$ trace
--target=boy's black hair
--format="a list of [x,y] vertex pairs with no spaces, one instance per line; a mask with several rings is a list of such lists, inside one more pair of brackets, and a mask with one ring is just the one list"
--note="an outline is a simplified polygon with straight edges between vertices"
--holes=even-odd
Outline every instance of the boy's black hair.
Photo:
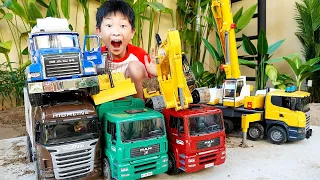
[[135,28],[135,15],[133,10],[131,6],[127,3],[121,0],[109,0],[101,5],[98,9],[96,15],[96,26],[99,30],[100,29],[103,18],[111,14],[112,13],[117,14],[115,13],[119,12],[125,16],[128,20],[131,25],[133,31]]

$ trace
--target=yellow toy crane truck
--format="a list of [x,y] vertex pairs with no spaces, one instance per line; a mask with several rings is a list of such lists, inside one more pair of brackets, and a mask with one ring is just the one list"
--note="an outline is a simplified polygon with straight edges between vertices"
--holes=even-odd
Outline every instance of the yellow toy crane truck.
[[[226,133],[231,133],[235,125],[241,125],[245,140],[247,134],[249,139],[255,140],[262,139],[266,134],[270,141],[276,144],[280,144],[284,143],[288,140],[301,140],[305,138],[309,138],[312,134],[312,129],[310,129],[310,110],[308,106],[310,99],[310,95],[308,92],[296,91],[294,87],[288,87],[286,91],[280,90],[258,90],[255,96],[250,96],[251,86],[246,84],[246,78],[240,75],[234,29],[235,25],[233,22],[230,4],[230,0],[212,0],[212,11],[218,26],[221,43],[224,48],[226,63],[224,67],[227,76],[222,88],[203,89],[197,89],[191,93],[194,96],[199,96],[199,91],[207,91],[210,95],[210,101],[207,103],[222,110],[224,118],[225,128]],[[194,98],[194,104],[202,100]]]

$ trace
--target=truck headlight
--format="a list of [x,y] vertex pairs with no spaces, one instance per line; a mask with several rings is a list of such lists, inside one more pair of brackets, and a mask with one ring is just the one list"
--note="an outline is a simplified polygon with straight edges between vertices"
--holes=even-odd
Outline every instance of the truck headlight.
[[189,159],[188,160],[189,164],[191,162],[195,162],[195,159],[193,158]]
[[125,168],[121,168],[121,172],[125,172],[129,170],[128,169],[127,167]]
[[84,71],[87,73],[96,73],[96,68],[92,67],[87,67],[89,68],[85,68]]
[[301,134],[301,133],[305,133],[305,129],[304,128],[302,129],[298,129],[298,133]]
[[32,73],[28,73],[28,77],[29,79],[32,78],[36,78],[41,76],[42,75],[38,72],[34,72]]

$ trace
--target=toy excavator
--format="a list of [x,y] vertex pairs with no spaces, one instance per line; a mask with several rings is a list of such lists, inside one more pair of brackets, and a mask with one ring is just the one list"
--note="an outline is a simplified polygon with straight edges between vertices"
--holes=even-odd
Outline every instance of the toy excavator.
[[[125,78],[123,74],[119,72],[117,73],[111,73],[110,66],[110,61],[112,61],[112,55],[106,54],[104,64],[101,58],[102,54],[100,50],[100,40],[98,36],[86,36],[85,39],[83,49],[83,54],[84,58],[89,60],[95,63],[97,68],[99,85],[100,87],[100,92],[97,94],[91,96],[96,106],[97,105],[107,102],[121,98],[132,95],[137,93],[135,88],[134,83],[131,82],[130,78]],[[90,44],[94,46],[87,46],[87,39],[90,39]],[[91,47],[91,50],[86,49]]]
[[160,91],[148,92],[147,89],[144,89],[144,96],[151,99],[154,109],[161,109],[165,108],[169,109],[174,107],[176,111],[188,108],[188,106],[193,100],[189,89],[187,84],[188,84],[184,75],[182,59],[181,44],[179,33],[177,30],[171,29],[168,30],[167,39],[163,43],[158,33],[156,36],[157,43],[159,47],[158,51],[158,55],[156,57],[156,67],[158,75],[158,79]]

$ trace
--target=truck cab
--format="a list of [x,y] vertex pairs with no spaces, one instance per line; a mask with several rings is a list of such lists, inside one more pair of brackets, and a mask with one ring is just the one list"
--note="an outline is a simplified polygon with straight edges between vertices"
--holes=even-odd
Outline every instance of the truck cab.
[[26,118],[28,159],[32,162],[34,162],[35,168],[36,179],[74,179],[81,178],[86,179],[100,176],[102,173],[101,165],[100,134],[99,121],[95,109],[86,99],[69,97],[61,97],[61,99],[56,99],[53,104],[40,107],[32,107],[29,101],[26,89],[24,89],[25,105]]
[[[99,93],[99,83],[95,64],[94,62],[84,58],[81,51],[78,38],[79,34],[76,32],[71,32],[68,28],[68,23],[66,19],[50,18],[46,18],[44,19],[37,19],[37,25],[34,27],[29,35],[28,46],[31,60],[31,64],[26,69],[26,82],[30,100],[32,106],[38,106],[42,105],[42,96],[46,93],[68,91],[81,89],[88,91],[89,94],[93,95]],[[100,62],[95,59],[95,62]]]
[[104,103],[96,107],[99,118],[102,124],[103,134],[103,144],[104,166],[103,170],[106,179],[137,179],[166,172],[168,168],[168,157],[167,153],[168,149],[168,145],[163,115],[160,113],[151,109],[145,108],[144,102],[137,98],[128,97],[125,99],[112,101],[110,102]]
[[312,130],[310,127],[310,116],[311,114],[309,106],[310,100],[310,93],[301,91],[292,91],[278,90],[270,92],[266,95],[265,115],[266,123],[266,130],[269,138],[272,142],[277,143],[283,143],[288,140],[292,141],[301,140],[308,138],[312,135]]
[[189,108],[184,110],[176,111],[173,109],[164,109],[163,114],[165,119],[169,144],[169,151],[168,155],[169,161],[168,174],[175,174],[182,170],[186,172],[194,172],[217,165],[223,164],[225,162],[226,154],[226,149],[225,145],[226,137],[224,130],[223,116],[221,110],[212,107],[207,105],[199,105],[191,104]]

